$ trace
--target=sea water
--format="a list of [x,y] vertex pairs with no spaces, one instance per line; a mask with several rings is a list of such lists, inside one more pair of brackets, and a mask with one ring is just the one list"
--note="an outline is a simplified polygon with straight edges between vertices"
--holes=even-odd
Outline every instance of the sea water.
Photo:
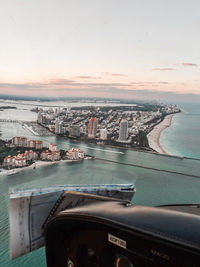
[[[40,137],[46,146],[51,142],[55,143],[61,148],[66,150],[72,147],[80,147],[87,153],[99,158],[119,162],[120,164],[98,160],[86,160],[82,162],[53,165],[40,168],[33,170],[25,170],[12,176],[0,177],[0,208],[1,212],[0,221],[0,266],[36,266],[38,267],[46,265],[44,248],[35,251],[18,259],[11,261],[9,256],[10,252],[9,245],[9,190],[18,188],[19,189],[43,187],[58,185],[75,184],[134,183],[137,191],[132,203],[143,205],[148,205],[152,206],[157,205],[179,203],[199,203],[200,181],[199,171],[200,169],[200,161],[191,159],[183,159],[133,151],[114,148],[108,148],[69,141],[55,136],[48,137]],[[189,143],[185,142],[179,142],[179,139],[188,140],[190,131],[186,126],[195,127],[199,121],[198,107],[192,107],[185,105],[183,109],[183,112],[174,116],[172,127],[163,132],[162,139],[163,144],[166,149],[170,149],[170,139],[173,143],[171,149],[181,156],[198,157],[198,149],[193,147],[193,143],[198,144],[200,130],[195,136],[196,139]],[[35,139],[39,138],[26,129],[23,129],[19,123],[0,123],[1,138],[5,139],[9,139],[16,135],[24,136],[30,139]],[[20,109],[29,108],[18,104],[18,114],[13,110],[6,110],[5,114],[1,110],[1,119],[8,115],[14,119],[21,111],[22,120],[31,120],[36,117],[35,113],[24,114]],[[178,129],[184,127],[188,134]],[[195,124],[195,116],[198,118]],[[187,145],[191,153],[188,152]],[[188,117],[190,122],[186,121]]]
[[171,126],[162,132],[160,142],[164,149],[165,149],[172,154],[188,157],[196,158],[200,158],[200,104],[190,103],[184,103],[179,105],[182,111],[182,112],[175,115],[173,117]]

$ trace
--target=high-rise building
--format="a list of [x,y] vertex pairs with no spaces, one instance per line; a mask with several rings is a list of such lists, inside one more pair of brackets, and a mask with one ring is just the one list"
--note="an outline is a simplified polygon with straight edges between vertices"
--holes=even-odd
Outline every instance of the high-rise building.
[[56,118],[55,125],[55,134],[59,134],[59,124],[61,122],[57,119]]
[[90,117],[89,124],[88,137],[91,138],[95,138],[97,131],[97,124],[98,122],[96,118],[94,117],[92,117],[91,119]]
[[63,122],[60,122],[59,125],[58,129],[59,127],[59,134],[65,134],[66,133],[66,129],[63,124]]
[[127,140],[128,136],[128,122],[127,120],[123,118],[121,121],[120,125],[119,134],[119,141],[123,141],[122,142]]
[[39,111],[37,119],[37,122],[40,124],[42,124],[42,120],[43,118],[42,113],[43,112]]
[[55,124],[55,134],[65,134],[66,132],[66,128],[64,126],[63,122],[58,119],[56,119]]
[[71,137],[80,137],[80,126],[76,125],[72,125],[70,128],[69,135]]
[[103,140],[107,140],[107,130],[105,129],[101,129],[100,132],[100,139]]

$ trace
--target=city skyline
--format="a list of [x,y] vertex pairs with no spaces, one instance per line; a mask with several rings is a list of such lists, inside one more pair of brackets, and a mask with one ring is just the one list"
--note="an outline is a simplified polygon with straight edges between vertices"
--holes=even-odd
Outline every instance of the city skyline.
[[1,61],[0,66],[0,94],[6,94],[23,96],[52,97],[107,97],[131,99],[168,99],[179,98],[183,100],[200,100],[200,78],[199,51],[200,41],[198,30],[200,22],[198,11],[200,7],[200,3],[195,0],[190,1],[171,0],[164,3],[158,0],[150,1],[145,0],[125,1],[99,1],[61,1],[57,2],[44,0],[37,4],[34,0],[26,1],[9,0],[0,4],[0,27],[2,35],[0,46]]

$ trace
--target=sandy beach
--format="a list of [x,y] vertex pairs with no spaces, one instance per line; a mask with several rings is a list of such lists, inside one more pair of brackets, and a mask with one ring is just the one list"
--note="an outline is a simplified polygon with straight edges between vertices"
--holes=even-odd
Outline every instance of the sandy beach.
[[172,119],[174,114],[170,114],[165,117],[163,121],[156,126],[154,128],[151,132],[147,135],[149,143],[149,146],[156,151],[161,154],[163,154],[172,155],[162,147],[160,143],[160,137],[162,132],[167,128],[171,126]]
[[5,176],[10,175],[21,172],[21,171],[26,170],[38,168],[50,165],[58,164],[62,163],[71,162],[74,160],[65,159],[67,160],[53,161],[54,162],[50,161],[49,162],[45,161],[38,161],[29,166],[20,168],[16,168],[9,170],[4,170],[4,169],[0,172],[0,176]]

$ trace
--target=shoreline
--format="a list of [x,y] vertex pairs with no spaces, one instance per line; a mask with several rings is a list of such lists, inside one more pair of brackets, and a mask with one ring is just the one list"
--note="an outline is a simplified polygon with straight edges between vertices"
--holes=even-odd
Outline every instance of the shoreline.
[[163,131],[167,128],[171,126],[173,116],[175,115],[173,114],[169,114],[171,115],[167,115],[162,122],[155,126],[153,129],[147,136],[149,142],[149,146],[158,153],[167,155],[176,156],[170,153],[161,146],[160,142],[160,138]]
[[15,168],[8,170],[3,169],[0,173],[0,176],[6,176],[13,175],[20,172],[24,170],[29,170],[33,169],[33,170],[38,168],[47,166],[52,165],[64,163],[69,162],[76,162],[78,161],[67,159],[66,160],[52,161],[38,161],[29,166],[27,166],[19,168]]

